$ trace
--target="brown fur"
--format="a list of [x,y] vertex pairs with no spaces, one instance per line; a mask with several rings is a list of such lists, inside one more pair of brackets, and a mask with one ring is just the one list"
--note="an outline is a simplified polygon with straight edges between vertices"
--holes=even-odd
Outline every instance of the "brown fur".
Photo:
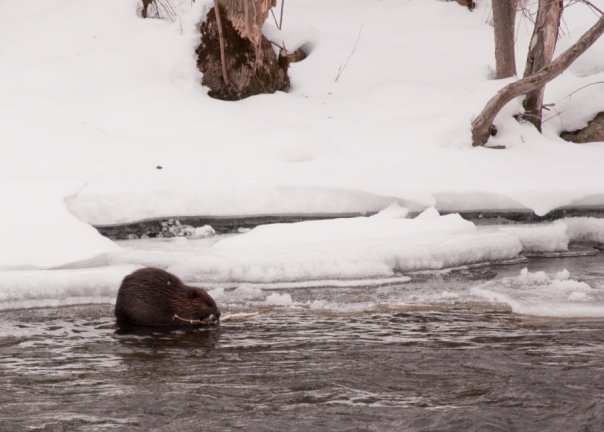
[[188,326],[203,321],[209,323],[218,321],[220,312],[214,300],[205,290],[185,285],[178,277],[161,269],[153,268],[143,268],[132,273],[124,278],[118,292],[115,309],[115,313],[119,327],[132,326],[177,327]]

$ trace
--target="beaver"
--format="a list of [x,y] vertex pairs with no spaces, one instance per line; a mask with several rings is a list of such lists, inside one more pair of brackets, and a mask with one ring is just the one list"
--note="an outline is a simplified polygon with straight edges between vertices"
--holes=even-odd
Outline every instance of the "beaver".
[[164,327],[177,327],[207,324],[217,324],[221,314],[214,300],[204,289],[185,285],[178,277],[166,271],[156,268],[144,268],[135,271],[124,278],[118,291],[115,309],[115,315],[119,327],[141,326]]

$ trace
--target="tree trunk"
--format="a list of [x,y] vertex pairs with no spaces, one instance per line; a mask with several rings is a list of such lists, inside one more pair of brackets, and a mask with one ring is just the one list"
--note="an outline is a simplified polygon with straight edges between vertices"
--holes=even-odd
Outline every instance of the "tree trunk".
[[[536,21],[533,34],[531,39],[529,52],[527,58],[527,62],[524,73],[524,77],[530,76],[551,63],[554,53],[556,45],[563,6],[562,0],[539,0],[539,4]],[[545,87],[541,87],[528,93],[524,101],[525,112],[523,118],[534,124],[541,133],[543,100]]]
[[515,50],[515,20],[518,0],[492,0],[492,4],[494,27],[495,48],[496,70],[496,79],[511,77],[516,75]]
[[486,143],[490,135],[490,130],[494,119],[498,112],[510,101],[516,97],[520,96],[543,86],[563,72],[604,33],[604,17],[601,17],[587,32],[582,35],[580,39],[551,63],[534,74],[510,84],[498,91],[496,95],[489,100],[481,113],[476,117],[472,123],[472,141],[474,146],[482,146]]
[[206,19],[201,25],[201,43],[197,50],[198,57],[197,64],[203,75],[202,84],[210,88],[209,96],[225,100],[237,100],[261,93],[270,93],[290,87],[287,72],[288,62],[280,62],[270,43],[262,34],[262,27],[275,0],[214,0],[215,7],[209,12]]

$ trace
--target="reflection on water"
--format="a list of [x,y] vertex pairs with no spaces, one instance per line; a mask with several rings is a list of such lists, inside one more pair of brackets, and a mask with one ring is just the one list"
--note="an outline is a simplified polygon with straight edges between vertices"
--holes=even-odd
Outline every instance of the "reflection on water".
[[[175,431],[231,430],[262,431],[345,431],[349,430],[414,431],[604,430],[604,319],[535,318],[513,314],[509,307],[459,297],[471,286],[504,274],[518,274],[519,268],[480,270],[471,274],[432,277],[401,286],[280,291],[281,304],[267,304],[265,295],[234,296],[228,288],[223,295],[224,312],[260,310],[259,316],[225,322],[219,327],[192,331],[116,333],[110,305],[83,305],[55,308],[3,311],[0,317],[0,431]],[[570,273],[595,286],[604,277],[592,259]]]

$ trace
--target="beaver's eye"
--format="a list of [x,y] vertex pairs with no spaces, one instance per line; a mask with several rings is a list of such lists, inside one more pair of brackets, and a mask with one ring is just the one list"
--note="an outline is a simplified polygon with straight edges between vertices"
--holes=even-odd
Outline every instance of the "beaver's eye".
[[190,294],[190,296],[192,299],[196,299],[198,297],[198,293],[194,291],[193,290]]

